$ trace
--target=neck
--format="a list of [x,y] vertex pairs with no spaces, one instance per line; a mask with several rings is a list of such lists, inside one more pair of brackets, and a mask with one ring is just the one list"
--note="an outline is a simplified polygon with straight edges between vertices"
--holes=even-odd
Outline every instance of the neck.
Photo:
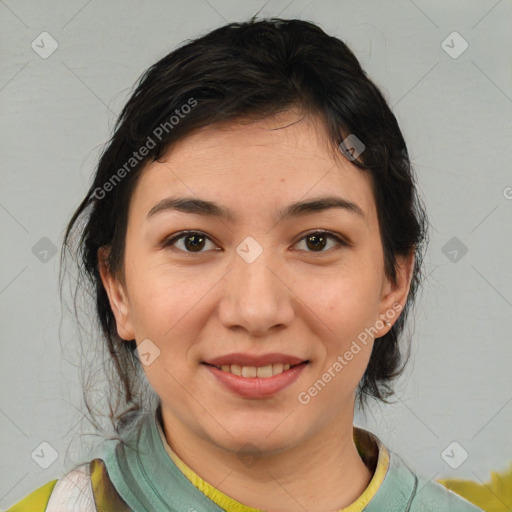
[[337,416],[314,436],[296,446],[276,454],[258,453],[251,463],[241,461],[239,453],[227,450],[194,433],[174,417],[172,412],[162,408],[164,433],[168,443],[181,460],[205,481],[232,498],[248,506],[272,512],[289,512],[299,510],[318,510],[320,504],[323,511],[336,512],[357,500],[372,479],[372,473],[360,457],[353,440],[353,413],[347,417]]

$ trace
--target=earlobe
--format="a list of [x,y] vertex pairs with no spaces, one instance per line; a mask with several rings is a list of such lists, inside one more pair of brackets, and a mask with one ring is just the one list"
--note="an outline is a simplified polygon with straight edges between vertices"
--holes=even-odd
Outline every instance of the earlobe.
[[106,248],[100,248],[98,251],[98,267],[102,282],[108,297],[111,309],[115,317],[116,321],[118,335],[126,341],[135,339],[135,334],[131,320],[130,305],[125,291],[121,282],[114,276],[110,272],[106,263],[108,253]]

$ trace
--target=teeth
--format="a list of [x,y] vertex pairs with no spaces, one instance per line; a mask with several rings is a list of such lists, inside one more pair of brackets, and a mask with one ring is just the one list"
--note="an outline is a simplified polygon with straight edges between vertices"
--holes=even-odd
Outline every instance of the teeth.
[[230,372],[236,375],[241,376],[242,376],[242,367],[239,365],[231,365],[231,371],[229,368],[229,364],[228,367],[225,371]]
[[283,372],[283,370],[284,366],[281,364],[274,364],[276,365],[272,365],[272,371],[273,375],[275,375]]
[[249,367],[243,366],[242,369],[242,377],[250,377],[252,378],[257,376],[257,368],[255,367]]
[[273,376],[273,370],[272,365],[268,365],[266,366],[257,368],[257,377],[262,377],[264,378]]
[[238,376],[253,378],[255,377],[264,378],[272,377],[290,369],[290,364],[280,364],[268,365],[260,367],[248,366],[242,366],[234,364],[232,365],[223,365],[219,368],[225,372],[231,373]]

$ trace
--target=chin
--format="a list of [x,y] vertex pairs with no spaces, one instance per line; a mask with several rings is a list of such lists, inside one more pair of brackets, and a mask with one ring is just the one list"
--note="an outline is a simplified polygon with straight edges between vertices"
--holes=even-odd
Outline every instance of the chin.
[[266,455],[271,455],[280,453],[294,446],[299,443],[298,434],[295,429],[288,428],[276,429],[278,423],[274,423],[270,429],[267,424],[259,426],[253,423],[249,429],[245,426],[227,428],[229,434],[223,430],[220,437],[214,436],[210,439],[222,449],[235,453],[240,456],[252,456],[256,458]]

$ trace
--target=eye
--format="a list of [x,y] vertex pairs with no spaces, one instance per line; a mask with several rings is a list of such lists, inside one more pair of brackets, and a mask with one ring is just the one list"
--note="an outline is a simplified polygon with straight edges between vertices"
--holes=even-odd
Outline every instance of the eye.
[[308,233],[304,236],[298,243],[305,241],[306,247],[314,249],[307,252],[328,252],[322,249],[326,247],[328,239],[334,240],[338,245],[345,246],[349,246],[349,244],[339,236],[327,231],[319,230]]
[[[190,253],[200,253],[208,241],[214,246],[215,250],[219,250],[207,235],[201,232],[196,231],[180,232],[176,236],[172,236],[161,243],[162,247],[167,247],[171,246],[176,247],[183,252]],[[328,231],[319,230],[308,233],[302,237],[297,244],[304,241],[308,249],[313,249],[306,252],[314,252],[318,253],[327,252],[325,249],[329,239],[333,241],[340,246],[347,246],[351,245],[339,236]],[[183,242],[181,249],[177,244]]]
[[181,242],[183,239],[183,245],[185,248],[184,252],[194,253],[205,252],[200,250],[203,249],[205,245],[205,241],[207,240],[211,242],[210,238],[204,234],[200,232],[192,231],[187,232],[182,232],[176,236],[170,238],[164,241],[162,244],[163,247],[173,246],[177,246],[177,242]]

